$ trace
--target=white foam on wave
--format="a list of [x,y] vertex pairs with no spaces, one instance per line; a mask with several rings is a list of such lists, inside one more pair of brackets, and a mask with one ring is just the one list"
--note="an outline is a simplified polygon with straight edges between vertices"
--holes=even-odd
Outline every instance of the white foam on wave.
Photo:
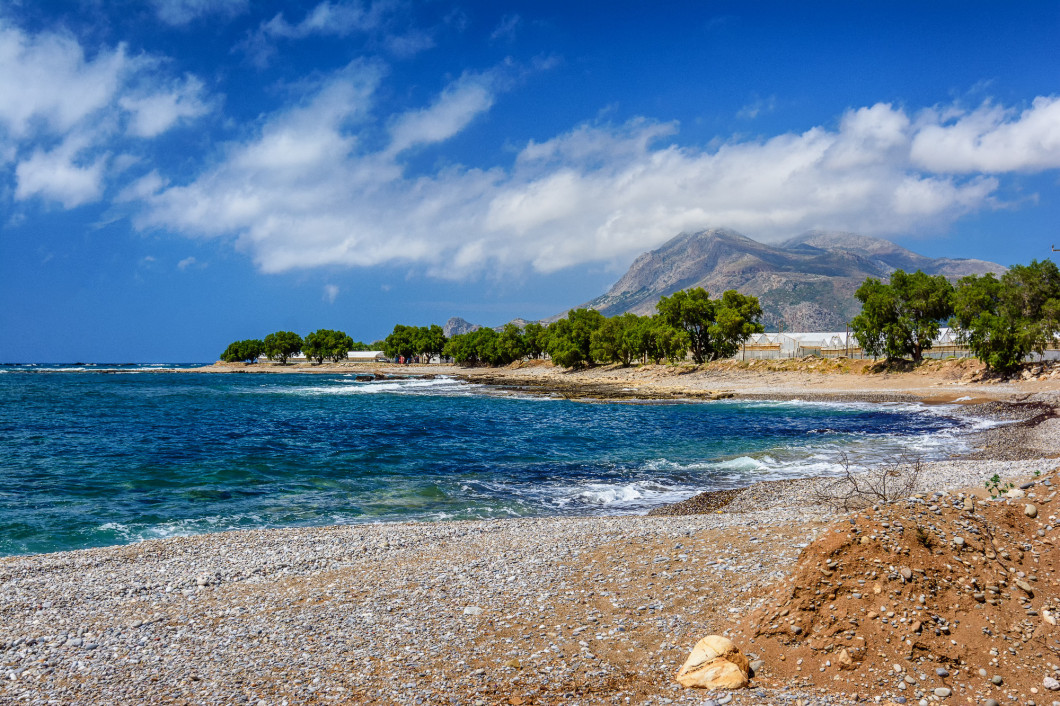
[[480,386],[445,377],[439,377],[432,379],[391,379],[371,381],[355,381],[343,380],[337,383],[289,388],[266,385],[267,391],[311,396],[340,395],[410,394],[429,395],[442,395],[473,394]]

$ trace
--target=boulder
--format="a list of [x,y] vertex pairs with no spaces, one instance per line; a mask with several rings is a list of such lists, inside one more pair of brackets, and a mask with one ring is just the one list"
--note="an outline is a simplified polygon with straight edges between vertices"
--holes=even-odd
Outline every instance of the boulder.
[[745,687],[748,683],[750,670],[747,657],[741,653],[731,640],[722,636],[712,635],[702,639],[696,644],[688,658],[676,675],[676,679],[682,686],[709,689],[736,689]]

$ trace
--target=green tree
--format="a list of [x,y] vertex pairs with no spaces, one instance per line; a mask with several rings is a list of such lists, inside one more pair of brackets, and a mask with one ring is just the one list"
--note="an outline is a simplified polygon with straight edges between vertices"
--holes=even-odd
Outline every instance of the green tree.
[[244,361],[248,363],[254,363],[264,351],[264,345],[262,341],[257,339],[248,339],[231,343],[221,355],[221,360],[228,362],[233,362]]
[[346,359],[353,345],[353,339],[342,331],[323,329],[319,329],[312,332],[305,337],[303,344],[303,351],[310,359],[315,359],[318,364],[322,363],[325,358],[337,362]]
[[618,363],[625,367],[629,366],[633,358],[641,352],[642,348],[640,317],[631,313],[626,313],[621,315],[605,319],[597,329],[592,332],[590,340],[590,351],[593,359],[608,362]]
[[526,355],[532,358],[540,358],[545,349],[547,335],[545,327],[538,323],[534,322],[527,324],[522,331],[523,345]]
[[890,360],[910,356],[916,365],[922,361],[924,351],[929,350],[933,340],[938,334],[941,323],[953,314],[953,287],[944,276],[930,276],[919,270],[908,274],[901,269],[893,271],[889,285],[869,277],[854,294],[863,306],[862,312],[851,321],[851,328],[865,351],[873,355],[885,355]]
[[554,322],[548,328],[547,352],[554,362],[563,367],[573,367],[584,364],[592,366],[591,341],[592,333],[604,323],[604,317],[600,312],[592,309],[577,309],[569,311],[567,317]]
[[993,274],[967,276],[959,281],[954,296],[954,316],[951,324],[958,329],[959,336],[990,369],[1009,372],[1015,369],[1033,352],[1041,353],[1054,344],[1060,329],[1060,271],[1052,261],[1032,261],[1028,266],[1015,265],[998,280]]
[[447,339],[441,326],[433,324],[420,330],[419,345],[420,352],[426,356],[428,361],[434,356],[442,356],[447,340]]
[[416,327],[398,324],[394,326],[392,333],[384,340],[383,351],[387,357],[396,360],[399,356],[407,359],[418,351],[420,334]]
[[526,356],[526,343],[523,335],[523,331],[516,325],[512,323],[504,324],[497,341],[497,352],[499,357],[505,361],[500,364],[506,364],[520,360]]
[[269,358],[279,361],[281,365],[285,365],[289,357],[299,352],[303,345],[302,339],[298,334],[287,331],[280,331],[267,335],[263,341],[264,352]]
[[689,347],[694,361],[700,363],[734,355],[742,342],[752,334],[764,330],[760,322],[762,310],[756,297],[743,295],[733,290],[726,291],[719,300],[712,300],[702,287],[676,292],[669,297],[662,297],[657,305],[659,319],[668,326],[686,333]]

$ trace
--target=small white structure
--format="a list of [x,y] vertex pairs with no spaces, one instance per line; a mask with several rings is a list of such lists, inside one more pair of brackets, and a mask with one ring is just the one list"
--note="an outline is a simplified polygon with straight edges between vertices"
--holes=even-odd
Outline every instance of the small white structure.
[[384,353],[381,351],[350,351],[347,355],[348,360],[351,362],[387,362],[388,360]]

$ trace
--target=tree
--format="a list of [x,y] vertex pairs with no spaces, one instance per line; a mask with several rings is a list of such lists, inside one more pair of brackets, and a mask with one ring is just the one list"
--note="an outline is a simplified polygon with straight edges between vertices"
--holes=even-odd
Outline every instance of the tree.
[[281,365],[285,365],[289,357],[300,351],[303,345],[302,339],[298,334],[287,331],[279,331],[266,336],[263,342],[264,353],[270,358],[279,361]]
[[592,366],[591,341],[592,333],[604,323],[604,317],[600,312],[592,309],[576,309],[569,311],[567,317],[556,321],[548,327],[548,340],[546,349],[553,361],[563,367],[573,367],[584,364]]
[[601,361],[618,363],[627,368],[635,356],[639,355],[643,348],[643,341],[641,337],[640,317],[630,312],[621,315],[605,319],[600,326],[591,334],[590,347],[592,358]]
[[504,324],[497,341],[497,350],[499,357],[507,362],[501,364],[507,364],[524,358],[526,354],[526,344],[523,335],[523,331],[516,325],[512,323]]
[[447,340],[442,327],[433,324],[428,327],[425,327],[420,330],[419,345],[420,352],[426,356],[428,361],[435,356],[441,356],[444,350]]
[[316,360],[319,365],[325,358],[337,362],[346,359],[354,343],[351,337],[340,331],[324,329],[319,329],[307,335],[303,343],[303,352],[310,358]]
[[395,360],[400,357],[408,358],[417,352],[419,334],[415,327],[398,324],[394,326],[392,333],[385,338],[383,345],[383,351],[387,357]]
[[890,360],[902,358],[908,354],[916,365],[922,361],[924,351],[929,350],[933,340],[938,334],[940,323],[952,315],[953,287],[943,275],[931,277],[919,270],[908,274],[901,269],[893,271],[889,285],[869,277],[854,294],[863,306],[862,312],[851,321],[851,328],[865,351],[875,356],[883,354]]
[[522,330],[523,344],[527,356],[534,358],[540,358],[545,349],[547,332],[547,328],[538,323],[533,322],[527,324]]
[[1032,352],[1043,354],[1046,348],[1053,345],[1060,330],[1060,271],[1054,263],[1033,261],[1027,266],[1015,265],[998,280],[993,274],[967,276],[959,281],[954,296],[954,316],[951,324],[957,328],[959,336],[990,369],[1006,372],[1014,370]]
[[700,363],[734,355],[742,342],[752,334],[764,330],[760,322],[762,310],[756,297],[743,295],[733,290],[726,291],[719,300],[712,300],[702,287],[676,292],[669,297],[662,297],[657,305],[659,319],[668,326],[686,333],[693,360]]
[[230,344],[221,355],[221,360],[228,362],[233,362],[244,361],[248,363],[254,363],[263,352],[264,348],[263,341],[256,339],[246,339],[248,340],[237,341]]

